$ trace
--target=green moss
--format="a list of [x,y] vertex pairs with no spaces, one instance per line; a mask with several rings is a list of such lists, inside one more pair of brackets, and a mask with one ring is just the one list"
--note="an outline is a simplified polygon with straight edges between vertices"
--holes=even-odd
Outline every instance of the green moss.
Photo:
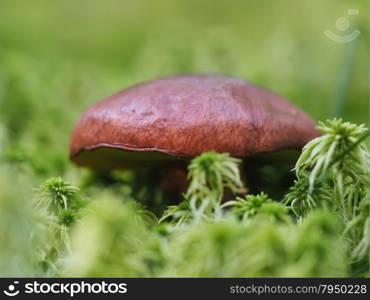
[[[366,63],[368,51],[366,40],[366,14],[360,13],[352,25],[361,27],[362,34],[357,41],[356,49],[349,51],[325,38],[322,31],[333,27],[336,19],[354,4],[353,0],[339,4],[336,0],[302,2],[291,0],[282,2],[267,0],[263,5],[252,1],[236,0],[231,7],[228,1],[139,1],[129,5],[124,1],[89,1],[5,0],[1,2],[0,21],[0,276],[13,276],[196,276],[368,276],[369,231],[368,154],[364,140],[351,149],[367,128],[356,125],[368,121],[368,80]],[[194,72],[218,72],[243,78],[277,92],[317,119],[325,119],[334,113],[351,123],[335,120],[320,124],[325,135],[308,144],[298,162],[296,184],[288,163],[296,162],[299,152],[262,155],[245,162],[247,182],[242,182],[237,165],[241,162],[225,154],[207,153],[191,162],[190,187],[181,202],[164,194],[160,188],[157,162],[168,158],[157,154],[120,156],[121,167],[130,166],[130,170],[111,172],[87,170],[75,167],[68,159],[69,140],[74,124],[86,108],[106,96],[137,83],[162,76]],[[237,194],[246,184],[252,194],[223,205],[222,200],[226,188]],[[90,159],[99,154],[109,161],[123,153],[103,149],[86,153]],[[355,0],[356,8],[363,12],[367,9],[364,1]],[[352,68],[338,69],[349,62]],[[81,268],[72,267],[76,258]],[[150,164],[151,172],[141,170]],[[261,24],[260,15],[266,16]]]

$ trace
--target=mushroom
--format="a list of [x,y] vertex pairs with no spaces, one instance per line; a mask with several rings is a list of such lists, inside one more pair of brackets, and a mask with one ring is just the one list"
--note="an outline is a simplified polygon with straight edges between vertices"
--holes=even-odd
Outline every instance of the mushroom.
[[206,151],[227,152],[232,156],[243,158],[260,156],[265,153],[276,153],[285,150],[299,150],[308,142],[321,134],[315,128],[314,120],[287,100],[265,89],[238,78],[211,74],[202,75],[182,75],[158,79],[131,87],[111,96],[89,108],[83,115],[75,127],[72,136],[70,150],[70,158],[78,165],[102,169],[131,168],[141,166],[166,167],[168,176],[164,176],[161,185],[168,190],[183,190],[186,183],[186,172],[182,171],[188,160]]

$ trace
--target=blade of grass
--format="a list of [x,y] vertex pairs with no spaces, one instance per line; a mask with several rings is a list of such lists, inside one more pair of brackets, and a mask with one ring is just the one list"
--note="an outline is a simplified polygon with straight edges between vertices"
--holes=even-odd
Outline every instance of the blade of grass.
[[341,67],[338,73],[335,93],[333,101],[332,112],[332,118],[339,118],[343,117],[343,113],[346,102],[348,91],[350,87],[355,58],[356,56],[358,42],[356,38],[355,40],[347,44],[344,50]]
[[350,86],[354,64],[358,46],[358,39],[355,40],[347,44],[344,50],[340,71],[338,72],[335,95],[333,100],[332,114],[332,118],[338,118],[343,117],[343,113],[346,102],[347,97]]

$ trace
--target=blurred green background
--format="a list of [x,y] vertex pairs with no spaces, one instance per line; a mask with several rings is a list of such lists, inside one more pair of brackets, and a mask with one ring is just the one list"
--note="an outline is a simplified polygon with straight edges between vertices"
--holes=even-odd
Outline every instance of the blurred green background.
[[[74,124],[85,108],[108,95],[136,83],[162,76],[193,72],[215,72],[237,76],[266,87],[286,97],[319,121],[335,115],[357,123],[368,122],[368,50],[367,1],[309,0],[302,1],[244,0],[190,0],[186,1],[160,0],[119,1],[115,0],[97,1],[92,0],[34,1],[2,0],[0,4],[0,146],[8,160],[19,162],[29,161],[36,173],[44,176],[63,175],[70,166],[67,159],[69,137]],[[325,36],[324,31],[330,30],[339,35],[347,35],[356,29],[362,30],[360,36],[350,43],[337,43]],[[348,17],[351,26],[344,32],[337,30],[335,22],[340,17]],[[348,9],[359,9],[359,15],[348,15]]]
[[[318,120],[339,116],[356,123],[368,123],[368,8],[365,0],[301,0],[222,0],[158,0],[154,1],[144,0],[59,0],[0,0],[0,275],[26,276],[32,273],[34,239],[30,235],[37,235],[39,222],[33,221],[32,199],[39,193],[35,189],[44,180],[52,176],[62,176],[83,189],[88,172],[72,166],[68,159],[69,138],[74,124],[88,106],[108,95],[139,82],[173,74],[196,72],[216,72],[240,77],[275,91],[295,103]],[[114,198],[131,198],[131,192],[127,185],[118,185],[116,192],[98,185],[92,185],[93,191],[87,189],[82,192],[92,199],[105,198],[108,194]],[[325,36],[324,31],[329,30],[343,37],[357,29],[361,31],[360,37],[349,43],[337,43]],[[351,27],[341,32],[335,27],[338,17],[348,17]],[[359,15],[348,16],[348,9],[359,9]],[[40,233],[39,244],[47,244],[47,238]]]

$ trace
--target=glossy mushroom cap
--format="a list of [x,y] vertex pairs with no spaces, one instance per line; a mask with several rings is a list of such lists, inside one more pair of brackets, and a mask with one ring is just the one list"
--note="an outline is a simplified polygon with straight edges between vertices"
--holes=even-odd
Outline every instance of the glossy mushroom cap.
[[89,108],[78,122],[73,132],[70,151],[71,159],[79,165],[106,168],[119,168],[138,161],[170,160],[176,157],[191,158],[207,151],[227,152],[236,157],[245,157],[260,153],[291,149],[301,149],[306,143],[321,134],[315,129],[315,121],[298,108],[281,97],[267,90],[237,78],[215,75],[185,75],[164,78],[137,85],[113,95]]

